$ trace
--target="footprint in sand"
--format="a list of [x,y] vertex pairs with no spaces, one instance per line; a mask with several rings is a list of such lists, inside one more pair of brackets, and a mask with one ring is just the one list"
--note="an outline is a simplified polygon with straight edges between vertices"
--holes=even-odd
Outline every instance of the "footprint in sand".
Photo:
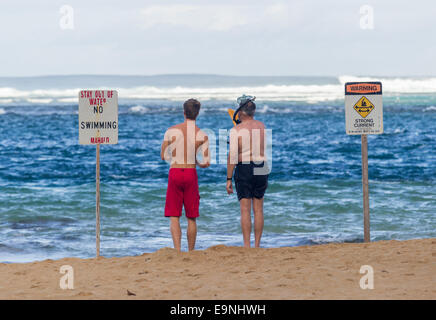
[[188,274],[188,276],[193,277],[198,277],[201,275],[199,274]]
[[127,289],[127,295],[130,296],[136,296],[136,294],[132,292]]
[[91,296],[94,294],[90,292],[82,292],[84,291],[80,292],[74,296]]

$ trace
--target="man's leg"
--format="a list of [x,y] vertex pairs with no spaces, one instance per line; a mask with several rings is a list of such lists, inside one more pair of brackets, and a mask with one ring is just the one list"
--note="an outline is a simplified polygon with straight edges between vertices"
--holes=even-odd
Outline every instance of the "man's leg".
[[241,220],[240,218],[242,233],[243,233],[244,247],[250,248],[251,221],[251,203],[252,199],[248,198],[242,198],[240,201]]
[[197,231],[196,218],[188,218],[187,238],[188,242],[188,247],[189,251],[190,251],[194,250],[195,246]]
[[170,228],[175,249],[180,252],[181,250],[181,232],[180,223],[179,221],[180,217],[170,217]]
[[254,222],[255,245],[256,248],[260,247],[260,242],[263,230],[264,225],[263,206],[263,198],[260,199],[254,198],[253,199]]

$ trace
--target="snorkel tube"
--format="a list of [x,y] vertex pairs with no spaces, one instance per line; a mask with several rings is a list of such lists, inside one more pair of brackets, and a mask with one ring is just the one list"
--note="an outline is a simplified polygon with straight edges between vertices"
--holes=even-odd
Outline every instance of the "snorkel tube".
[[240,124],[241,122],[241,120],[237,119],[237,115],[243,106],[244,107],[248,102],[252,102],[255,101],[256,97],[254,96],[248,96],[244,94],[236,99],[239,106],[236,110],[233,115],[233,119],[232,119],[236,124]]

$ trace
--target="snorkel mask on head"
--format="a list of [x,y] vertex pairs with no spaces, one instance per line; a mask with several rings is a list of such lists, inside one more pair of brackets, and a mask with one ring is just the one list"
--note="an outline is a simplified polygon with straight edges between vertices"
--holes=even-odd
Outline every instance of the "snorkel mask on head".
[[234,113],[233,117],[233,121],[237,124],[241,123],[241,122],[238,118],[237,120],[237,115],[241,108],[249,102],[255,101],[256,97],[243,94],[243,95],[237,98],[237,102],[239,106],[237,109]]

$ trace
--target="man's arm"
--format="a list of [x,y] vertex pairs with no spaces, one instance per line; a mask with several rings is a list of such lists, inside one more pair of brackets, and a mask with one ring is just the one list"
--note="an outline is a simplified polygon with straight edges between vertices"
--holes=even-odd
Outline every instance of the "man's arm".
[[232,180],[233,172],[236,165],[237,164],[231,163],[230,158],[230,153],[229,153],[227,161],[227,176],[226,189],[229,195],[233,193]]
[[169,144],[167,133],[166,131],[161,147],[161,158],[162,160],[166,160],[165,158],[165,154]]
[[231,177],[232,179],[234,169],[237,163],[238,159],[238,155],[239,149],[238,151],[239,143],[238,139],[237,130],[233,127],[230,131],[229,148],[229,152],[227,162],[227,178],[226,189],[228,193],[229,194],[233,193],[232,182]]

